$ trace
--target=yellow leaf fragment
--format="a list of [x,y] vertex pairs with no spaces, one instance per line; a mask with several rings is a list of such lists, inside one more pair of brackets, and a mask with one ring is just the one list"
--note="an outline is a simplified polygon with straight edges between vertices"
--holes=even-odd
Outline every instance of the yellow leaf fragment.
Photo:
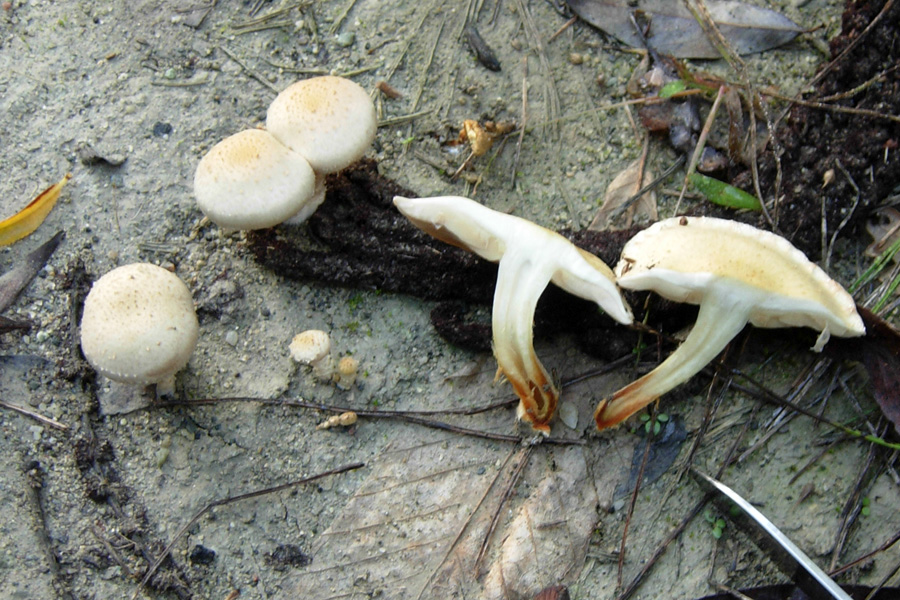
[[0,222],[0,246],[7,246],[29,235],[40,226],[54,206],[64,186],[72,176],[71,173],[67,173],[59,182],[51,186],[42,192],[23,209],[14,215]]

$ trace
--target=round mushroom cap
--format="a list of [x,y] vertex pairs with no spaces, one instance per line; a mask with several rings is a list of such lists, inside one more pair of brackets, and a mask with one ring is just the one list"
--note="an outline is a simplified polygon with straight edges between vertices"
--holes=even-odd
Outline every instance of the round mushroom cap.
[[146,384],[161,382],[171,377],[186,364],[198,340],[199,328],[190,291],[176,275],[158,266],[146,263],[136,263],[117,268],[104,275],[94,283],[85,301],[81,327],[81,346],[86,359],[100,374],[120,382]]
[[296,335],[293,339],[289,348],[292,357],[295,361],[306,364],[311,364],[320,360],[329,355],[331,348],[330,338],[327,332],[319,330],[308,330]]
[[267,113],[266,128],[283,144],[307,159],[317,173],[326,174],[339,171],[361,158],[374,140],[377,127],[377,121],[374,104],[365,89],[348,79],[332,76],[324,76],[307,79],[293,84],[281,92],[271,104]]
[[309,163],[300,155],[281,144],[268,131],[252,129],[232,135],[218,143],[201,159],[194,176],[194,191],[199,207],[210,220],[223,228],[243,230],[267,228],[283,222],[302,210],[315,194],[315,175]]
[[808,327],[843,337],[864,335],[865,329],[851,296],[799,250],[782,237],[735,221],[706,217],[676,217],[658,222],[633,237],[625,246],[615,271],[620,287],[636,290],[652,290],[673,301],[699,304],[711,289],[730,289],[730,293],[757,298],[749,316],[749,322],[758,327]]
[[352,376],[356,374],[359,366],[359,362],[356,358],[349,356],[345,356],[338,362],[338,370],[341,376]]

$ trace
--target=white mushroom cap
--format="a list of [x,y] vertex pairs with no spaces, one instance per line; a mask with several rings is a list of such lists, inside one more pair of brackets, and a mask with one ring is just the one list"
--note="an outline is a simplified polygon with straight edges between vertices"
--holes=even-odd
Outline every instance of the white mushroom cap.
[[296,335],[293,339],[289,348],[292,357],[295,361],[312,366],[314,374],[323,381],[330,381],[334,371],[333,358],[331,354],[331,340],[327,332],[319,330],[308,330]]
[[613,426],[694,375],[717,356],[748,322],[760,327],[808,326],[821,332],[813,350],[820,351],[831,334],[847,337],[864,335],[865,329],[851,296],[786,240],[776,235],[739,223],[720,219],[679,217],[659,222],[638,234],[627,243],[615,271],[620,287],[637,290],[652,290],[671,300],[700,304],[697,320],[686,340],[657,368],[599,403],[595,412],[595,420],[599,429]]
[[176,275],[163,268],[147,263],[136,263],[114,269],[95,282],[85,301],[81,327],[81,346],[87,361],[102,375],[120,382],[145,384],[165,382],[186,364],[198,340],[199,328],[190,291]]
[[201,160],[195,173],[194,192],[200,208],[209,219],[222,228],[244,230],[267,228],[281,223],[303,210],[313,214],[308,205],[315,193],[315,175],[309,163],[300,155],[287,148],[265,130],[251,129],[232,135],[215,145]]
[[341,170],[361,158],[374,140],[377,127],[377,120],[374,105],[366,90],[350,80],[333,76],[309,78],[293,84],[280,93],[272,103],[267,112],[266,127],[281,143],[305,157],[317,173],[326,174]]
[[766,293],[760,302],[750,307],[749,322],[758,327],[808,327],[842,337],[863,335],[865,330],[852,297],[836,282],[784,238],[739,222],[707,217],[679,217],[661,221],[634,236],[626,245],[615,271],[621,287],[634,290],[652,290],[672,301],[699,304],[714,281],[730,282]]
[[338,363],[336,375],[337,379],[337,386],[341,389],[348,390],[355,384],[359,366],[359,362],[356,358],[349,356],[344,356]]

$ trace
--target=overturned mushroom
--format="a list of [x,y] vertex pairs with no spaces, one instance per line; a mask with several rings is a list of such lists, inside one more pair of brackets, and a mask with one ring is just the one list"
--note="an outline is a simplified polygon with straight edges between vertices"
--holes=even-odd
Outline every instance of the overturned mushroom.
[[679,217],[659,222],[635,236],[626,245],[616,269],[619,286],[634,290],[652,290],[670,300],[701,305],[696,323],[685,341],[657,368],[599,403],[595,412],[597,427],[602,429],[618,424],[663,394],[689,379],[717,356],[748,322],[758,327],[809,327],[821,332],[813,350],[820,351],[831,335],[848,337],[864,335],[865,329],[851,296],[784,238],[741,223],[720,219]]
[[558,391],[534,351],[532,329],[535,310],[540,295],[551,281],[571,294],[596,302],[609,316],[622,324],[632,323],[632,314],[615,286],[612,271],[598,258],[576,247],[560,235],[521,218],[494,211],[466,198],[450,196],[414,199],[395,197],[394,202],[398,209],[418,227],[439,240],[463,248],[499,265],[492,312],[493,350],[500,370],[510,382],[519,398],[518,417],[531,424],[533,428],[546,434],[558,400]]

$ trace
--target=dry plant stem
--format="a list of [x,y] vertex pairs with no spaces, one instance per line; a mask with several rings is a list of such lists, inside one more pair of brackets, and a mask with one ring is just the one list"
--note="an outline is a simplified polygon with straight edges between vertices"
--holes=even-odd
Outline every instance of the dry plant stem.
[[823,457],[828,454],[839,444],[854,439],[848,436],[842,436],[826,444],[821,451],[815,456],[808,460],[791,478],[788,483],[788,487],[792,485],[805,473]]
[[261,75],[251,68],[226,47],[224,46],[220,46],[218,47],[233,61],[240,66],[246,74],[277,94],[280,90],[267,80]]
[[789,101],[793,104],[814,108],[830,112],[844,113],[900,123],[900,116],[867,109],[848,107],[817,101],[809,101],[776,93],[772,91],[766,91],[766,95],[781,100]]
[[678,215],[680,205],[688,186],[690,175],[694,173],[701,156],[713,123],[725,92],[725,85],[720,85],[715,99],[702,129],[688,165],[682,185],[681,192],[676,203],[674,214]]
[[553,72],[529,9],[522,0],[515,0],[515,4],[532,47],[538,55],[544,77],[544,94],[548,109],[548,121],[551,126],[550,140],[559,140],[560,97],[553,76]]
[[43,477],[44,473],[42,468],[38,462],[27,458],[23,469],[26,482],[26,498],[31,506],[35,523],[35,529],[40,545],[44,551],[47,563],[47,567],[52,577],[55,589],[63,598],[74,600],[74,596],[60,576],[58,557],[54,551],[48,531],[46,515],[41,499],[41,491],[44,487]]
[[249,13],[249,17],[254,17],[233,26],[234,27],[243,27],[263,23],[274,18],[309,5],[312,1],[308,0],[304,0],[290,4],[284,7],[276,9],[259,17],[255,17],[266,0],[258,0]]
[[398,125],[407,123],[432,113],[433,109],[424,110],[408,114],[390,118],[379,121],[378,128]]
[[803,398],[810,388],[825,372],[832,363],[826,359],[819,359],[810,365],[799,380],[792,387],[788,396],[782,398],[784,402],[781,409],[766,425],[766,432],[752,445],[741,454],[735,462],[742,463],[760,448],[766,445],[770,439],[798,414],[797,412],[788,412],[787,406],[791,403],[797,406],[796,402]]
[[897,531],[891,538],[876,549],[856,559],[855,560],[829,572],[829,575],[834,578],[842,574],[847,571],[856,567],[863,563],[867,562],[875,556],[887,550],[899,541],[900,541],[900,531]]
[[4,401],[0,400],[0,408],[5,408],[31,418],[43,424],[66,433],[70,427],[66,425],[33,411],[14,405],[8,403]]
[[355,5],[357,0],[349,0],[347,4],[340,14],[335,19],[329,31],[331,35],[335,34],[341,26],[344,21],[348,15]]
[[570,19],[565,23],[555,32],[546,40],[548,44],[555,40],[557,37],[567,30],[577,22],[578,18],[579,17],[575,16]]
[[794,403],[789,401],[770,390],[750,376],[736,369],[724,367],[736,375],[740,376],[752,385],[758,393],[752,389],[736,384],[736,389],[762,400],[787,407],[816,421],[824,423],[856,439],[860,439],[893,450],[900,450],[900,444],[888,442],[880,437],[870,434],[865,434],[861,431],[818,416],[814,413],[801,407]]
[[432,66],[436,50],[441,39],[446,23],[448,13],[445,13],[437,33],[434,38],[434,42],[429,52],[428,57],[421,71],[417,88],[411,108],[413,112],[417,109],[426,85],[428,78],[428,74]]
[[860,44],[877,25],[893,6],[895,0],[888,0],[879,13],[859,35],[843,50],[839,56],[834,59],[813,78],[807,85],[805,89],[810,89],[816,85],[848,54]]
[[754,599],[731,587],[719,582],[711,581],[710,582],[716,589],[720,591],[728,594],[738,600],[754,600]]
[[[733,48],[728,40],[721,32],[709,12],[704,0],[683,0],[684,4],[694,16],[708,38],[717,48],[722,56],[737,74],[748,95],[748,112],[750,119],[750,137],[753,154],[751,162],[751,168],[754,191],[760,202],[762,213],[774,232],[778,232],[776,221],[770,215],[761,191],[759,180],[757,153],[756,119],[753,99],[759,97],[746,72],[746,64]],[[776,184],[773,188],[777,191],[774,196],[777,201],[781,177],[781,165],[779,152],[775,152],[776,168]],[[759,103],[766,117],[769,131],[774,131],[774,124],[767,111],[764,104]]]
[[876,84],[883,83],[887,75],[899,69],[900,65],[896,65],[885,70],[852,89],[819,99],[819,102],[825,103],[850,98]]
[[[395,419],[431,428],[486,439],[519,444],[531,439],[520,436],[494,433],[465,428],[442,422],[424,418],[418,415],[425,414],[437,414],[441,411],[428,412],[424,411],[393,411],[363,410],[351,407],[327,405],[296,400],[254,398],[249,397],[229,397],[225,398],[210,398],[158,403],[149,408],[157,408],[177,406],[208,405],[224,402],[251,402],[279,406],[290,406],[339,414],[350,411],[355,412],[358,417]],[[542,443],[554,445],[585,445],[586,441],[582,439],[569,439],[548,437],[543,439]],[[486,407],[471,409],[472,412],[460,412],[450,411],[451,414],[473,414],[508,404],[504,402],[492,404]],[[519,400],[513,400],[514,405]]]
[[483,540],[473,568],[474,578],[480,577],[480,567],[489,544],[498,523],[502,510],[512,493],[521,478],[523,472],[529,461],[535,447],[533,443],[522,448],[519,452],[519,461],[506,488],[501,497],[497,509],[492,516],[491,522]]
[[511,178],[511,189],[515,190],[516,184],[517,173],[523,141],[527,125],[528,115],[528,95],[528,86],[527,82],[528,74],[528,68],[527,55],[523,59],[522,92],[522,103],[520,127],[512,169]]
[[650,182],[645,185],[633,195],[620,205],[616,210],[611,213],[610,217],[611,221],[616,219],[642,197],[643,195],[657,187],[681,166],[686,160],[686,156],[682,153],[663,173]]
[[[446,563],[447,559],[456,549],[457,545],[469,526],[474,516],[484,503],[487,498],[512,458],[522,451],[514,447],[507,455],[502,465],[498,468],[496,473],[490,484],[485,490],[478,502],[469,513],[467,518],[460,528],[452,543],[448,545],[447,550],[442,558],[440,565]],[[422,588],[419,595],[416,600],[420,600],[422,595],[430,588],[437,570],[434,570],[426,583]],[[478,568],[476,563],[474,571],[477,577]],[[502,507],[501,503],[497,510],[499,512]]]
[[824,256],[824,269],[828,270],[832,256],[835,243],[839,234],[848,223],[856,211],[860,201],[861,193],[859,188],[848,171],[844,167],[840,161],[836,160],[836,166],[847,179],[855,193],[855,198],[850,209],[841,221],[833,233],[829,241],[825,238],[827,225],[823,194],[823,208],[822,212],[823,226],[823,237],[822,244]]
[[[409,48],[416,36],[414,35],[408,35],[403,48],[394,61],[387,70],[383,79],[388,82],[389,82],[408,52]],[[429,5],[423,8],[423,15],[416,25],[411,31],[416,32],[421,31],[425,20],[430,14],[432,5]]]
[[91,524],[91,532],[95,539],[103,545],[109,555],[113,560],[122,570],[129,579],[133,579],[135,577],[132,571],[128,565],[123,559],[118,551],[102,534],[99,527],[95,524]]
[[900,569],[900,561],[898,561],[890,571],[881,579],[877,585],[872,588],[872,589],[866,597],[865,600],[872,600],[875,596],[897,573]]
[[191,518],[188,522],[177,531],[173,539],[151,566],[132,596],[132,600],[135,600],[140,592],[171,551],[173,547],[184,534],[204,515],[216,507],[228,505],[237,502],[274,493],[304,484],[313,482],[328,476],[341,474],[346,472],[364,467],[365,463],[358,462],[347,464],[337,468],[291,482],[238,495],[214,501],[208,504]]
[[650,434],[648,434],[640,467],[635,482],[635,487],[632,493],[624,525],[619,552],[617,570],[617,589],[621,589],[622,585],[625,557],[626,557],[626,544],[630,525],[643,479],[644,471],[648,460],[651,445]]
[[860,471],[849,496],[846,501],[841,513],[841,522],[836,535],[830,564],[828,570],[832,570],[836,568],[851,528],[856,521],[862,508],[860,500],[863,490],[874,477],[873,468],[878,453],[876,445],[870,444],[865,463]]
[[[666,551],[671,542],[678,538],[686,528],[700,513],[706,505],[713,497],[713,493],[706,493],[698,503],[694,505],[682,520],[659,545],[651,556],[646,561],[640,572],[635,576],[625,589],[617,596],[615,600],[627,600],[637,589],[644,578]],[[742,441],[750,425],[750,421],[746,421],[737,436],[735,436],[731,446],[726,454],[726,458],[713,477],[720,480],[726,468],[732,463],[735,452]]]
[[[704,416],[700,426],[695,434],[694,439],[685,459],[679,467],[677,481],[681,481],[683,476],[693,464],[693,460],[710,428],[719,409],[733,383],[733,377],[729,375],[717,392],[713,394],[720,377],[719,371],[715,369],[711,383],[707,387]],[[668,490],[667,495],[672,491]]]

